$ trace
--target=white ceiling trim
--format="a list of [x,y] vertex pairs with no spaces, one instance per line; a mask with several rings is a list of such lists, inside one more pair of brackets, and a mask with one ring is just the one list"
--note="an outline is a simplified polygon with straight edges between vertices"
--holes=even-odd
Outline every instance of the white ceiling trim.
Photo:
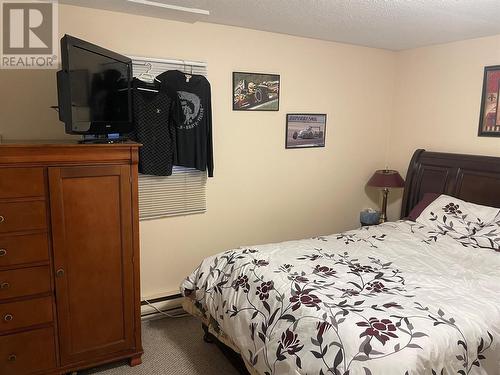
[[176,11],[179,11],[191,13],[205,15],[210,15],[210,12],[207,10],[195,8],[186,7],[163,3],[162,2],[146,0],[126,0],[129,2],[138,4],[143,5],[156,7],[168,9]]

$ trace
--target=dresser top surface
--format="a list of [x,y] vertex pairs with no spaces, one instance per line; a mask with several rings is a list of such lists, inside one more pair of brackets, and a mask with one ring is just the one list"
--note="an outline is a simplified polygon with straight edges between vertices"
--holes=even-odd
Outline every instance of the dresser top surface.
[[133,142],[128,142],[108,144],[80,144],[75,141],[58,141],[44,140],[34,141],[22,140],[20,141],[10,141],[0,144],[0,166],[23,163],[43,165],[49,166],[70,163],[90,164],[111,163],[118,163],[137,164],[138,160],[137,151],[141,144]]
[[90,143],[82,144],[75,140],[74,141],[70,140],[4,140],[0,142],[0,148],[21,147],[63,147],[78,148],[101,147],[139,147],[142,145],[133,141],[129,141],[118,143]]

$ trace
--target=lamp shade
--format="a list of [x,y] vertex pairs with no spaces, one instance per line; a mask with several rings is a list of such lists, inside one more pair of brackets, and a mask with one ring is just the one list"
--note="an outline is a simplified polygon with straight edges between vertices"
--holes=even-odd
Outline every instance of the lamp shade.
[[400,175],[397,171],[393,170],[377,170],[370,179],[367,184],[369,186],[383,188],[400,188],[404,187],[405,183],[404,179]]

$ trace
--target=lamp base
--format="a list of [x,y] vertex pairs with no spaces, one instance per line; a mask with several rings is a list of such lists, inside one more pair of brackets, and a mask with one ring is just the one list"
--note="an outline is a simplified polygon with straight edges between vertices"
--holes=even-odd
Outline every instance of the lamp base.
[[387,207],[387,203],[389,190],[388,188],[384,188],[383,191],[383,196],[382,209],[380,215],[380,223],[383,223],[387,221],[387,213],[386,215]]

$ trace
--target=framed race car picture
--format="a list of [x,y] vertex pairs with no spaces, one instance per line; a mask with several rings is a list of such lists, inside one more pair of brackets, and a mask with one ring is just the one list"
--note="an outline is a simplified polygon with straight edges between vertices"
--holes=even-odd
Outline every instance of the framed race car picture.
[[244,72],[233,72],[233,110],[240,111],[279,111],[280,76],[276,74],[248,73]]
[[325,146],[326,123],[327,114],[287,114],[286,125],[286,133],[285,148],[300,148],[323,147]]

